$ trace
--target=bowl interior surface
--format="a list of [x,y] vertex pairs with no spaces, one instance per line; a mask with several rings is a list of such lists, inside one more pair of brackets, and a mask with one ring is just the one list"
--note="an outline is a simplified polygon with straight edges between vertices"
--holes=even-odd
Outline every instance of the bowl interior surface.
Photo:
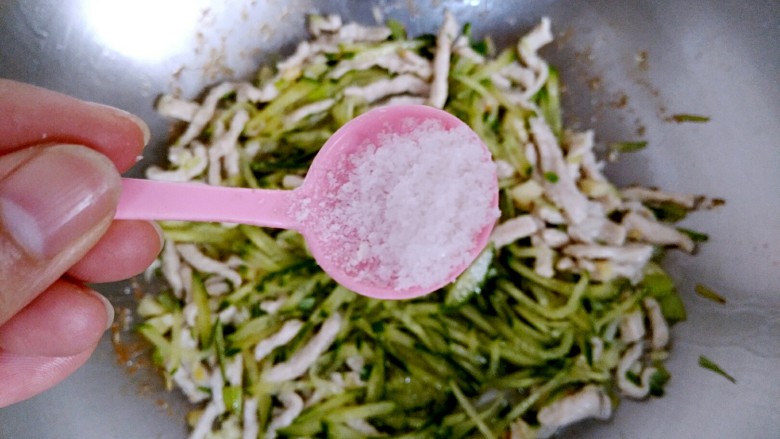
[[[152,128],[152,140],[141,161],[128,175],[137,176],[150,164],[162,163],[170,122],[156,114],[152,106],[159,93],[176,92],[195,98],[204,87],[227,78],[250,78],[259,65],[290,53],[305,35],[305,16],[310,13],[340,13],[344,19],[373,24],[376,13],[405,22],[411,35],[436,31],[446,7],[463,23],[470,21],[477,36],[491,35],[498,46],[512,43],[543,16],[550,16],[557,40],[542,52],[560,71],[565,84],[564,109],[568,126],[594,129],[599,142],[646,139],[650,147],[608,166],[608,174],[620,184],[636,183],[723,198],[727,205],[714,211],[695,213],[682,225],[711,235],[695,257],[672,252],[666,266],[679,283],[688,311],[688,320],[674,327],[669,369],[673,376],[664,398],[639,403],[624,401],[610,422],[589,422],[567,430],[564,436],[587,438],[766,438],[780,431],[780,225],[780,3],[774,0],[760,0],[749,3],[699,0],[660,2],[609,0],[570,1],[486,0],[431,1],[291,0],[215,1],[203,0],[150,0],[102,2],[97,0],[8,0],[0,3],[0,76],[36,84],[86,99],[120,107],[140,115]],[[0,438],[184,438],[187,405],[177,393],[167,393],[155,371],[141,365],[132,346],[116,354],[109,332],[88,364],[53,390],[0,411]],[[134,309],[135,284],[128,282],[97,286],[121,311]],[[735,385],[697,365],[699,354],[712,358],[738,380]],[[727,297],[727,305],[714,304],[692,293],[696,282],[705,284]],[[679,112],[710,116],[709,124],[672,123],[668,119]]]

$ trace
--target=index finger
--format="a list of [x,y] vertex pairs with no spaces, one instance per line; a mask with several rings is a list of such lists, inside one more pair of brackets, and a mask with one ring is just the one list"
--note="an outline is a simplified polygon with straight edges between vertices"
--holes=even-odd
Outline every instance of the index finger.
[[135,163],[138,156],[149,139],[149,129],[141,119],[131,114],[115,108],[88,102],[35,86],[4,79],[0,79],[0,127],[0,155],[26,147],[46,143],[67,143],[84,145],[104,154],[114,163],[120,172],[124,172]]

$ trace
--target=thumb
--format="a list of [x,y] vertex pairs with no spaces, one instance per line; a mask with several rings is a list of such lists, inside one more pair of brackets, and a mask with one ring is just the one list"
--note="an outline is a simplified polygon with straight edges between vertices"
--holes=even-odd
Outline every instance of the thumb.
[[120,177],[114,165],[104,156],[83,146],[71,145],[55,145],[29,148],[0,157],[0,280],[0,326],[29,303],[83,256],[99,239],[111,223],[120,191]]

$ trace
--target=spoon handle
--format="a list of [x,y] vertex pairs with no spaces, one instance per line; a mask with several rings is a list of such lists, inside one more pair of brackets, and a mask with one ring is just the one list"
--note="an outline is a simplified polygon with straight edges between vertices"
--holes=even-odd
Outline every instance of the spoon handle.
[[296,223],[288,211],[294,196],[294,191],[222,187],[196,183],[185,183],[124,178],[122,182],[123,188],[114,219],[176,220],[238,223],[277,228],[293,229]]

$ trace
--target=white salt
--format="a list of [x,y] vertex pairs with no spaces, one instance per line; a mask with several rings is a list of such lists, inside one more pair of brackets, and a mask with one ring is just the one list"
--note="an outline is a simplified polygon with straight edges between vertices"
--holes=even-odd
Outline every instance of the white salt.
[[447,129],[437,120],[409,121],[420,124],[405,135],[382,131],[374,143],[366,144],[342,163],[328,178],[329,187],[314,215],[308,199],[297,205],[296,218],[329,245],[327,259],[361,281],[401,290],[436,287],[451,279],[455,271],[463,268],[473,259],[477,236],[497,219],[499,212],[493,205],[496,194],[495,166],[476,135],[465,126]]

